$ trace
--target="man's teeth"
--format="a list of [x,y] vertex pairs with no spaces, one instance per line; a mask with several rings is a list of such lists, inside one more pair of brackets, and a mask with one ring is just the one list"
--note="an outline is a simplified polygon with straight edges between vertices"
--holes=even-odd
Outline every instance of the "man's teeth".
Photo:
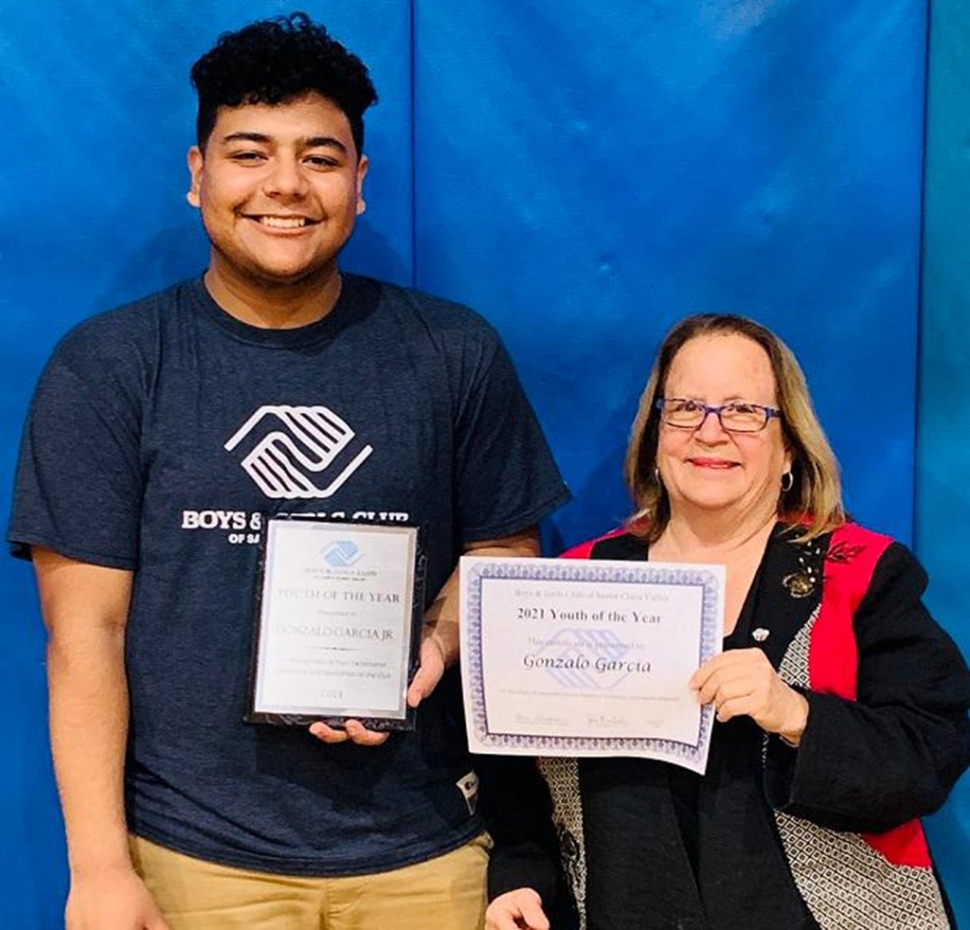
[[259,221],[262,225],[274,228],[287,229],[304,227],[308,223],[304,217],[288,217],[260,216]]

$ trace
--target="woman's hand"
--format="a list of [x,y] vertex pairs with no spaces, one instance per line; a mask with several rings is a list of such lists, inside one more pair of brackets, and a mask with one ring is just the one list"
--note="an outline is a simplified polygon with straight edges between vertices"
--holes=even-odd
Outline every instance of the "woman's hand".
[[542,909],[540,895],[531,888],[521,888],[501,895],[488,906],[485,917],[485,930],[538,930],[549,930],[550,924]]
[[728,650],[706,662],[690,679],[690,687],[696,691],[700,704],[713,704],[717,712],[717,720],[724,722],[738,716],[750,716],[765,732],[777,734],[790,745],[797,746],[807,724],[809,705],[805,697],[785,684],[760,648]]

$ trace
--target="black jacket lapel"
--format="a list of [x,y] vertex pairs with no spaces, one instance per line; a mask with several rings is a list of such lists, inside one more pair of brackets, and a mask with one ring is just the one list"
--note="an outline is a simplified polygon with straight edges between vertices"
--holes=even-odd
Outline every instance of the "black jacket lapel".
[[822,591],[822,568],[829,541],[829,535],[804,543],[792,542],[795,533],[782,524],[778,524],[769,540],[758,576],[751,645],[760,645],[774,667],[778,668],[790,644],[799,631],[809,620],[819,605]]

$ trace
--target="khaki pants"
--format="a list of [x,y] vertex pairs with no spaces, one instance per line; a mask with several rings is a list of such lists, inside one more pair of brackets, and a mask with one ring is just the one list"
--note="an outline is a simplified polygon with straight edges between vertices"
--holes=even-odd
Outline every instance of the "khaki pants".
[[291,877],[227,867],[188,857],[132,835],[129,840],[133,861],[172,930],[362,930],[481,930],[486,902],[486,872],[491,839],[485,833],[459,849],[427,861],[391,871],[352,877],[318,878]]

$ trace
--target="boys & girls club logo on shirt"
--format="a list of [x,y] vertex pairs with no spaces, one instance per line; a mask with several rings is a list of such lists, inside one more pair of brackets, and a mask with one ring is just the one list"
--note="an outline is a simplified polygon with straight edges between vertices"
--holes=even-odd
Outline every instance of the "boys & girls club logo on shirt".
[[255,443],[240,464],[266,496],[273,499],[304,499],[327,498],[335,494],[374,451],[369,443],[355,451],[349,447],[356,438],[356,433],[342,418],[325,406],[262,405],[223,446],[230,453],[240,447],[248,437]]

